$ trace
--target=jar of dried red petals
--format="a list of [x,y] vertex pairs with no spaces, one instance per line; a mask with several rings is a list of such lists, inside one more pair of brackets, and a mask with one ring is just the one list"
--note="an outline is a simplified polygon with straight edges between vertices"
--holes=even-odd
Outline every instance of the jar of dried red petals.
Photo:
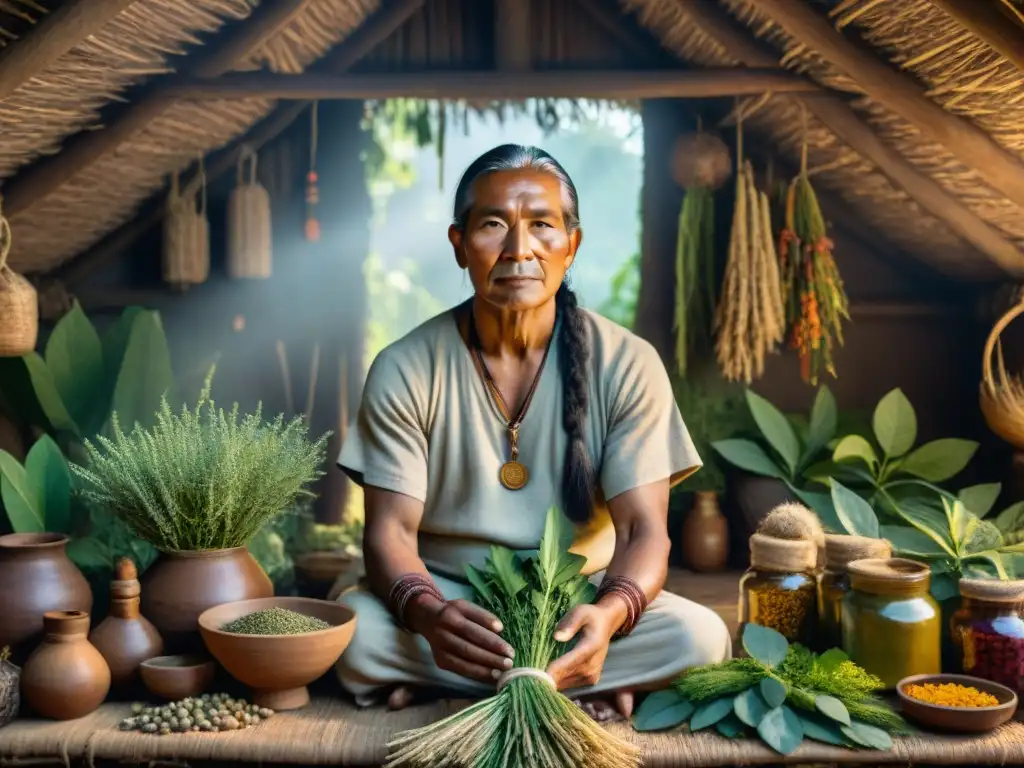
[[992,579],[964,579],[960,580],[961,607],[951,618],[951,636],[959,649],[964,673],[990,680],[1007,686],[1020,693],[1024,693],[1024,580],[1009,581]]

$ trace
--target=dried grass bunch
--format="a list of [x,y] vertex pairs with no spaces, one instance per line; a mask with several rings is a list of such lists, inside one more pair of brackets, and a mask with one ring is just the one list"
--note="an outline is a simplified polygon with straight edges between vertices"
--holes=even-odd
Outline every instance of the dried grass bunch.
[[217,408],[210,396],[213,373],[211,369],[194,410],[185,407],[175,416],[164,396],[155,427],[146,430],[137,424],[127,435],[122,429],[115,411],[112,417],[113,440],[102,436],[84,443],[89,461],[88,467],[71,466],[75,474],[85,483],[81,495],[122,519],[138,535],[163,551],[196,551],[242,546],[273,517],[293,505],[300,496],[313,496],[307,486],[321,476],[329,433],[312,442],[301,416],[286,422],[281,414],[273,422],[264,422],[261,403],[253,414],[240,417],[237,402],[230,412]]
[[20,707],[20,684],[21,670],[9,660],[10,654],[10,647],[4,647],[0,652],[0,727],[5,725],[18,715]]

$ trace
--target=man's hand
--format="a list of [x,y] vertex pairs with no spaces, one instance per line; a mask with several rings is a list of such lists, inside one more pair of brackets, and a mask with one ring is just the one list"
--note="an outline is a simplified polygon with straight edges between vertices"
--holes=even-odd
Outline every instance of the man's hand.
[[560,642],[566,642],[578,635],[580,639],[572,649],[552,663],[547,670],[560,690],[565,689],[592,686],[600,680],[611,639],[622,622],[621,611],[612,606],[596,604],[578,605],[562,619],[555,631],[555,639]]
[[408,610],[409,628],[421,635],[427,640],[438,668],[486,683],[494,683],[502,673],[513,666],[514,649],[498,635],[503,626],[495,616],[481,607],[463,600],[440,602],[428,595],[412,602]]

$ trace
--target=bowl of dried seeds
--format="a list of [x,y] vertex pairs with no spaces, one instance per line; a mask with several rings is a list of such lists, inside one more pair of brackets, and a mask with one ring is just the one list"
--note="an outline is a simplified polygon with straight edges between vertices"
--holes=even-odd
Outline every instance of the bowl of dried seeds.
[[333,666],[351,641],[357,618],[352,610],[336,602],[299,597],[282,596],[231,602],[208,609],[198,617],[200,632],[208,650],[235,679],[251,688],[255,705],[278,711],[295,709],[309,703],[308,684],[319,678]]

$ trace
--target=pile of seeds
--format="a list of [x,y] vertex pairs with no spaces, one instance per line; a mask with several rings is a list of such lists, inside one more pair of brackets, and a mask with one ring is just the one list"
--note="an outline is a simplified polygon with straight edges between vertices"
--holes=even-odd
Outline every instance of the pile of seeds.
[[256,635],[282,635],[301,634],[328,629],[333,625],[320,619],[282,608],[275,607],[245,615],[222,626],[222,631],[239,634]]
[[199,697],[189,698],[154,707],[135,702],[131,707],[132,715],[120,722],[119,729],[126,731],[139,731],[143,733],[162,735],[191,732],[215,732],[244,729],[261,722],[275,714],[272,710],[247,703],[245,700],[232,698],[226,694],[204,694]]

